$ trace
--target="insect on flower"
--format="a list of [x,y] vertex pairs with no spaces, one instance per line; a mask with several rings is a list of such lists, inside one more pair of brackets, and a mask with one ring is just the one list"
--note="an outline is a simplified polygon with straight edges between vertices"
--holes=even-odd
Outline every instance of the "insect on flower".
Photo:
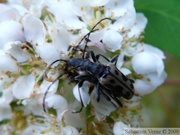
[[[128,78],[116,68],[116,64],[118,57],[118,55],[116,55],[110,60],[101,54],[99,54],[95,55],[93,51],[89,50],[87,52],[87,45],[90,40],[89,41],[90,34],[99,29],[95,29],[98,24],[105,20],[112,20],[109,18],[102,18],[91,30],[91,31],[84,36],[76,47],[73,47],[73,50],[77,51],[78,50],[82,51],[82,57],[76,58],[72,57],[68,60],[59,59],[50,64],[49,67],[50,67],[55,63],[60,61],[65,63],[64,73],[58,76],[51,84],[48,88],[44,95],[43,101],[43,105],[44,111],[46,111],[45,106],[45,99],[48,92],[51,86],[64,75],[66,74],[71,82],[75,82],[78,86],[78,90],[81,103],[81,108],[77,111],[75,112],[81,112],[84,106],[80,92],[80,89],[83,85],[85,81],[87,81],[94,85],[96,89],[97,97],[97,102],[101,101],[100,100],[100,95],[102,95],[115,106],[117,106],[112,102],[112,98],[119,106],[123,106],[122,105],[118,98],[122,97],[126,99],[131,99],[134,94],[134,89],[133,85],[134,81]],[[107,61],[109,63],[106,65],[102,64],[99,60],[100,58],[101,57]],[[83,50],[79,47],[81,43],[84,39],[85,41],[85,45]],[[47,74],[47,70],[46,69],[44,76],[45,79]]]

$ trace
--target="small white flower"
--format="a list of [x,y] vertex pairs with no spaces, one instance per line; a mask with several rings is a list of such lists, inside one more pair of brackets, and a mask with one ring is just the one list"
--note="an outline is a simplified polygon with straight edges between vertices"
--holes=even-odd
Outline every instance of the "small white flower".
[[146,74],[154,72],[157,72],[158,75],[160,75],[164,69],[164,65],[162,59],[156,56],[152,53],[146,52],[143,52],[139,53],[133,57],[132,61],[132,65],[135,72],[139,74]]
[[[157,72],[158,75],[162,75],[161,74],[164,70],[164,64],[162,60],[163,59],[165,58],[164,53],[162,51],[155,47],[151,46],[147,44],[144,44],[144,52],[141,52],[133,57],[132,62],[133,67],[134,69],[137,73],[141,73],[143,74],[153,72]],[[138,65],[143,65],[145,66],[140,68],[142,68],[142,71],[138,71],[138,67],[135,67]]]
[[151,93],[154,90],[160,85],[163,83],[167,76],[167,75],[164,71],[164,64],[162,59],[166,58],[165,57],[162,51],[154,47],[150,47],[150,46],[145,44],[144,47],[145,48],[143,52],[137,53],[132,59],[132,66],[134,70],[137,74],[141,74],[143,76],[142,79],[136,79],[135,83],[134,84],[135,89],[138,94],[142,95]]

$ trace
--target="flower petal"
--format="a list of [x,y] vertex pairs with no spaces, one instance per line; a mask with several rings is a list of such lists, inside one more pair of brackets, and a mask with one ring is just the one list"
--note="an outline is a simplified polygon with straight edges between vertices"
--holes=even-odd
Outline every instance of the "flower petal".
[[103,6],[107,4],[109,0],[88,0],[91,7],[92,6]]
[[33,90],[35,83],[35,76],[31,74],[30,75],[24,76],[19,77],[13,85],[12,88],[12,92],[14,97],[18,99],[22,99],[29,98]]
[[[43,94],[47,91],[48,87],[53,83],[48,81],[47,81],[44,79],[40,86],[38,92],[37,90],[37,94]],[[58,87],[58,82],[60,81],[56,81],[49,89],[48,92],[49,93],[48,96],[50,93],[54,94]]]
[[12,8],[11,8],[8,6],[4,4],[0,4],[0,22],[6,21],[9,20],[17,20],[17,19],[19,16],[17,12],[17,11]]
[[143,78],[146,78],[151,81],[150,82],[153,86],[157,87],[162,84],[167,77],[167,73],[163,71],[163,73],[159,76],[155,73],[148,74],[148,75]]
[[[80,114],[78,113],[72,113],[71,111],[67,111],[63,114],[62,118],[63,117],[64,122],[68,125],[72,126],[76,128],[82,128],[84,126],[85,122],[84,118],[83,120]],[[78,124],[77,122],[78,120]]]
[[70,41],[69,36],[70,35],[67,30],[68,29],[66,29],[62,27],[58,28],[60,29],[55,28],[52,30],[50,31],[52,31],[51,36],[52,36],[53,44],[60,53],[66,53],[68,49]]
[[120,70],[124,62],[124,53],[122,52],[118,57],[117,64],[116,62],[116,67]]
[[0,46],[1,44],[0,48],[3,48],[5,44],[5,43],[13,41],[23,41],[21,42],[25,41],[25,38],[23,33],[21,24],[15,21],[11,20],[7,21],[5,21],[1,23],[0,24]]
[[24,104],[23,112],[29,114],[30,111],[33,115],[39,116],[42,116],[42,112],[44,112],[43,109],[41,97],[41,95],[33,95],[33,96],[29,98],[23,99],[21,103],[22,103],[23,106]]
[[42,59],[42,60],[48,64],[50,64],[54,61],[60,58],[60,54],[59,53],[55,47],[54,45],[53,47],[53,45],[49,43],[44,43],[46,44],[36,46],[36,51]]
[[[18,71],[18,67],[17,64],[14,59],[13,59],[8,55],[5,53],[3,52],[5,51],[0,50],[0,59],[1,57],[0,62],[0,71],[8,71],[13,72]],[[12,66],[9,66],[10,65]]]
[[113,129],[113,133],[116,135],[124,135],[124,130],[125,128],[129,128],[129,126],[120,121],[118,123],[117,121],[114,125]]
[[144,49],[146,52],[150,52],[155,54],[161,58],[161,59],[165,59],[167,57],[163,54],[165,53],[158,48],[148,44],[144,44]]
[[55,94],[46,98],[46,102],[48,106],[48,107],[52,107],[57,110],[60,110],[57,112],[61,111],[59,112],[63,111],[68,108],[68,104],[65,98],[59,95]]
[[1,106],[0,113],[0,121],[2,121],[6,119],[10,119],[11,117],[12,109],[11,111],[11,106],[9,104],[2,102],[4,103],[0,102],[0,108]]
[[13,97],[11,89],[11,86],[6,89],[2,88],[0,91],[1,94],[0,99],[0,103],[3,104],[9,104],[13,101]]
[[137,79],[134,84],[134,88],[137,94],[138,93],[139,95],[143,95],[148,94],[155,90],[157,87],[163,83],[167,76],[166,72],[164,72],[160,75],[162,76],[158,76],[158,74],[156,73],[150,73],[144,76],[143,79],[139,80],[141,79]]
[[133,37],[138,38],[140,35],[140,33],[141,35],[144,30],[147,23],[147,18],[141,13],[137,13],[136,16],[136,21],[134,25],[131,29],[129,33],[128,31],[128,36],[129,38]]
[[148,80],[141,80],[137,79],[134,84],[134,88],[137,94],[142,95],[148,94],[152,92],[154,90],[155,90],[156,87],[151,84]]
[[113,30],[107,30],[104,35],[103,39],[102,39],[104,44],[105,44],[107,49],[113,52],[120,49],[122,45],[121,43],[123,39],[123,38],[117,31]]
[[129,69],[125,68],[121,68],[120,70],[125,76],[131,74],[132,73]]
[[30,58],[31,58],[29,54],[24,51],[23,51],[21,47],[22,47],[22,43],[17,41],[18,42],[9,42],[6,44],[5,45],[4,50],[12,56],[19,62],[24,62],[28,60]]

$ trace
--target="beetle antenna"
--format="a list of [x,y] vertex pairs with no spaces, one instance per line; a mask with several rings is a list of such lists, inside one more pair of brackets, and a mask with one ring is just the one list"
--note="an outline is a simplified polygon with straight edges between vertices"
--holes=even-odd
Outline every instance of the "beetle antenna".
[[87,47],[87,45],[90,40],[89,39],[91,33],[96,31],[99,29],[95,29],[102,21],[107,20],[113,20],[110,18],[105,18],[101,19],[98,23],[97,21],[96,25],[94,25],[90,31],[90,32],[87,33],[81,40],[78,45],[79,46],[81,42],[82,42],[85,38],[86,42],[83,52],[82,58],[84,59],[85,52]]
[[46,80],[48,80],[47,77],[48,79],[47,74],[47,73],[50,67],[54,64],[60,61],[66,62],[68,61],[61,59],[57,59],[59,60],[56,60],[49,65],[46,69],[44,73],[43,78]]
[[[43,108],[44,112],[46,112],[45,101],[47,95],[52,85],[64,75],[71,71],[72,70],[78,68],[80,66],[76,66],[76,67],[70,69],[66,72],[60,75],[50,84],[45,93],[43,99]],[[60,59],[59,58],[59,60],[60,60]]]

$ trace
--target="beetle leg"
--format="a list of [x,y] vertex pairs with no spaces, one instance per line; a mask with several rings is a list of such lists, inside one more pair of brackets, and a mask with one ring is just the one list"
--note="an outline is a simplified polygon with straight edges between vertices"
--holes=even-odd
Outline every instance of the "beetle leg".
[[75,113],[80,113],[82,110],[84,106],[81,95],[80,91],[80,87],[82,87],[82,86],[84,82],[85,81],[80,81],[82,82],[78,83],[78,90],[80,98],[81,103],[81,107],[78,111],[72,112]]
[[118,55],[116,55],[109,61],[112,63],[116,65],[118,59]]
[[96,88],[97,92],[97,102],[101,101],[100,100],[100,83],[97,84],[97,90]]
[[99,63],[99,60],[100,56],[104,58],[106,61],[110,62],[110,60],[103,55],[102,54],[98,54],[97,53],[96,58]]
[[88,52],[90,53],[90,54],[93,61],[93,62],[97,62],[96,56],[95,55],[93,51],[92,50]]
[[74,80],[88,80],[88,78],[92,77],[92,75],[86,74],[84,75],[78,75],[74,77]]
[[113,98],[120,107],[123,107],[122,103],[118,100],[116,96],[113,94]]
[[107,61],[112,63],[115,64],[116,64],[118,59],[118,55],[116,55],[110,60],[103,55],[102,54],[98,54],[97,56],[96,54],[96,59],[99,63],[99,58],[102,57]]
[[[111,97],[120,106],[122,107],[122,103],[119,101],[114,94],[114,93],[112,93],[112,91],[101,85],[102,88],[102,90],[105,90],[105,92],[107,92],[107,94],[106,95],[109,95],[109,97]],[[104,91],[103,92],[104,92]],[[114,104],[114,103],[113,104]]]
[[[112,96],[111,95],[104,92],[102,88],[101,91],[101,92],[106,99],[110,102],[111,102],[112,105],[117,108],[116,104],[111,101]],[[113,99],[114,99],[114,98],[113,97]]]

